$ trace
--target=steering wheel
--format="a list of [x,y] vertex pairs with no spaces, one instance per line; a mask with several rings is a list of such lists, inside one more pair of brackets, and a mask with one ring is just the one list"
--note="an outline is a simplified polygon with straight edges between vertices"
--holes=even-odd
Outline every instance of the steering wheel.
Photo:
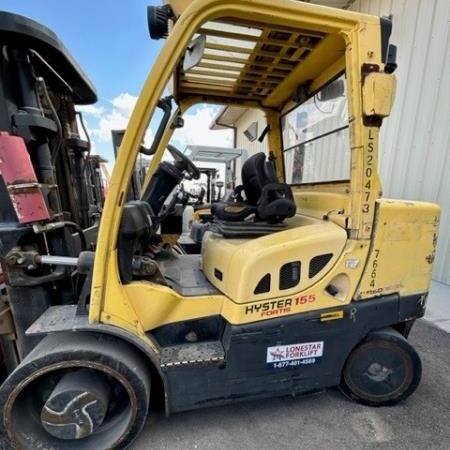
[[186,170],[189,175],[194,179],[199,179],[201,174],[199,170],[191,160],[185,155],[171,144],[167,144],[167,148],[174,159],[176,163],[176,167],[181,171]]

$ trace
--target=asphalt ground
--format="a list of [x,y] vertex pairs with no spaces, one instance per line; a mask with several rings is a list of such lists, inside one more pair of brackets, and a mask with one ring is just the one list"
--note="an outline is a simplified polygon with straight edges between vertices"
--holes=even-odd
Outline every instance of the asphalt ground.
[[442,450],[450,450],[450,335],[420,319],[411,332],[410,340],[421,356],[423,367],[422,380],[416,392],[407,400],[396,406],[376,408],[363,406],[348,400],[336,388],[306,396],[277,398],[261,401],[256,401],[177,414],[166,419],[161,409],[152,410],[143,432],[129,449],[134,450],[272,450],[276,449],[317,450]]

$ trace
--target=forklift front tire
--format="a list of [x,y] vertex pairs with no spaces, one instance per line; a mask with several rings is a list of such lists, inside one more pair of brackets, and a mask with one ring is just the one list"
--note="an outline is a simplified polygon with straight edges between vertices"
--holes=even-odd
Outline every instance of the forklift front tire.
[[371,332],[358,346],[354,348],[348,357],[342,372],[340,388],[348,397],[360,403],[371,406],[384,406],[393,405],[405,399],[415,391],[421,379],[421,363],[419,355],[403,336],[391,328]]
[[14,449],[33,450],[40,448],[50,450],[87,450],[126,449],[141,430],[147,418],[150,394],[150,380],[148,368],[141,354],[128,344],[110,336],[100,334],[79,332],[55,334],[45,337],[6,380],[0,390],[0,408],[4,411],[0,427],[0,434],[7,437]]

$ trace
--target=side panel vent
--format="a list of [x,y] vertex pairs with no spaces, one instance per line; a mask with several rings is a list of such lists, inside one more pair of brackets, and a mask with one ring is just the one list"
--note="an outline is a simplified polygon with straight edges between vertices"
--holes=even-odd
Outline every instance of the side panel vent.
[[258,283],[254,290],[254,294],[258,294],[265,293],[270,291],[271,277],[269,273],[265,274]]
[[279,283],[279,289],[282,290],[288,289],[297,286],[300,281],[301,267],[301,261],[295,261],[283,265],[280,270]]
[[309,265],[309,277],[310,279],[317,275],[322,269],[326,266],[333,256],[332,252],[327,254],[319,255],[312,258]]

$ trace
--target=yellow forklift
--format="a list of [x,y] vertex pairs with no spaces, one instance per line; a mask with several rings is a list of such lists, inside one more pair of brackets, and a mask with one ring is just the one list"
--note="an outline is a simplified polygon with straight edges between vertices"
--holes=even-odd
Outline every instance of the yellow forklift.
[[[118,153],[100,221],[77,226],[69,205],[55,213],[64,180],[54,179],[46,165],[65,157],[64,148],[75,145],[64,132],[71,123],[73,104],[95,102],[93,88],[51,31],[23,18],[0,16],[0,37],[10,41],[1,58],[2,74],[9,68],[23,74],[8,81],[35,94],[21,96],[11,129],[3,117],[14,105],[13,93],[0,113],[3,131],[0,135],[2,186],[2,213],[0,257],[8,294],[2,309],[1,335],[10,374],[0,389],[1,418],[0,431],[13,449],[84,450],[123,449],[128,447],[145,424],[151,399],[162,393],[167,413],[265,397],[298,394],[336,386],[354,400],[373,406],[391,405],[405,399],[416,390],[422,373],[419,356],[406,339],[415,320],[424,314],[437,239],[440,208],[430,203],[383,199],[378,171],[378,142],[382,120],[390,114],[395,92],[395,47],[389,44],[391,22],[387,19],[290,0],[171,0],[147,10],[151,38],[167,39],[141,92]],[[252,154],[242,166],[242,184],[230,201],[215,204],[201,243],[201,254],[181,255],[166,249],[157,251],[163,204],[186,173],[194,179],[200,175],[195,165],[169,142],[173,131],[183,125],[182,114],[199,102],[260,109],[268,120],[263,135],[271,152]],[[140,199],[127,201],[135,163],[140,152],[151,157]],[[159,123],[150,149],[141,145],[150,121]],[[22,163],[30,176],[26,183],[13,169]],[[161,159],[166,149],[173,155],[173,162]],[[26,56],[13,49],[28,46]],[[36,161],[33,150],[47,157]],[[30,151],[33,167],[24,155]],[[27,100],[34,108],[22,107]]]

